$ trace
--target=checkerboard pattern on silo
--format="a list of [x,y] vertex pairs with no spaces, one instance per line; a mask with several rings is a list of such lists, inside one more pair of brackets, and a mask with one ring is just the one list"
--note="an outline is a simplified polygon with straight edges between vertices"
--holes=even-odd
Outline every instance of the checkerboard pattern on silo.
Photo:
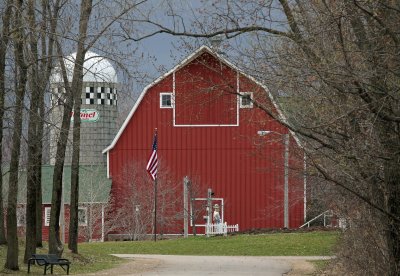
[[82,104],[93,105],[93,104],[102,105],[117,105],[117,91],[115,88],[105,87],[86,87],[85,96],[83,100],[82,98]]

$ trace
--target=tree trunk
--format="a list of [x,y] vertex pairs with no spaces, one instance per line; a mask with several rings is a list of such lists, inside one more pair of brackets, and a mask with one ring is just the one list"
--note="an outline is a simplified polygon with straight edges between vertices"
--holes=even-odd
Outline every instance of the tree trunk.
[[[37,180],[38,180],[36,188],[36,247],[43,247],[42,240],[42,186],[41,182],[42,178],[42,169],[40,166],[37,171]],[[44,118],[45,114],[44,105],[44,90],[41,90],[41,94],[39,98],[39,122],[37,130],[38,144],[38,162],[43,163],[42,150],[43,152],[43,138]]]
[[[81,123],[80,116],[82,86],[82,74],[81,77],[76,79],[76,82],[72,84],[74,93],[74,117],[73,140],[73,150],[71,168],[71,191],[69,237],[69,241],[68,248],[74,253],[78,253],[78,214],[79,192],[79,170],[80,148],[80,127]],[[86,35],[88,22],[92,8],[92,0],[86,0],[82,2],[81,9],[80,34],[83,43],[86,37]],[[78,64],[82,69],[86,50],[83,54],[81,61],[77,59],[75,66]]]
[[[3,25],[2,34],[0,40],[0,176],[4,175],[3,174],[2,167],[2,156],[3,126],[3,122],[5,102],[5,65],[6,51],[9,39],[9,27],[10,21],[11,1],[9,0],[6,4],[3,17]],[[3,177],[0,177],[0,246],[7,243],[6,239],[4,222],[5,220],[4,216],[3,193],[2,195],[3,187]]]
[[27,68],[24,59],[24,37],[22,31],[22,15],[21,13],[23,1],[19,0],[14,2],[16,7],[14,15],[15,25],[16,30],[13,37],[13,41],[15,46],[15,58],[17,65],[17,70],[18,78],[16,90],[16,95],[14,117],[14,127],[12,139],[12,145],[10,167],[10,169],[8,203],[7,214],[7,242],[8,240],[7,256],[5,268],[13,270],[19,270],[18,263],[18,247],[17,226],[16,209],[17,205],[18,183],[18,176],[20,151],[22,127],[23,101],[24,102],[25,89],[27,78]]
[[[387,124],[386,128],[384,128],[382,138],[387,140],[383,142],[390,158],[384,163],[384,174],[387,193],[387,197],[386,210],[398,218],[400,218],[400,140],[397,134],[399,129],[399,128],[391,124]],[[389,217],[387,220],[387,238],[390,262],[389,261],[390,266],[387,273],[392,276],[399,275],[400,271],[400,221]],[[386,138],[390,137],[390,139]]]
[[[37,37],[34,29],[29,33],[30,47],[31,65],[29,77],[31,95],[28,131],[28,153],[27,176],[27,189],[26,220],[26,240],[24,262],[26,263],[31,256],[36,253],[36,225],[37,221],[36,216],[37,212],[36,210],[37,206],[36,202],[37,194],[37,187],[40,185],[37,172],[41,170],[41,163],[38,159],[38,147],[39,141],[37,132],[39,120],[38,108],[39,104],[40,88],[38,74],[38,52]],[[33,0],[28,0],[28,21],[30,26],[35,26],[36,21],[35,16],[35,4]]]
[[[83,64],[86,50],[85,49],[85,43],[87,30],[89,19],[92,9],[92,0],[85,0],[81,2],[79,29],[79,36],[75,64],[79,65],[74,67],[72,83],[69,90],[69,86],[65,71],[65,67],[61,66],[64,72],[63,71],[65,85],[67,92],[67,99],[64,108],[60,137],[57,145],[56,160],[54,169],[53,184],[52,205],[50,223],[49,246],[49,253],[61,255],[63,249],[59,234],[59,219],[61,203],[62,185],[62,178],[66,146],[69,132],[70,119],[73,103],[73,91],[80,93],[79,87],[82,81],[83,71]],[[79,179],[71,180],[71,182]]]
[[[41,3],[42,18],[47,21],[42,24],[41,33],[41,45],[42,55],[40,71],[43,75],[39,80],[40,87],[39,104],[39,120],[37,128],[38,146],[38,162],[42,163],[43,139],[43,134],[45,122],[45,93],[49,78],[53,67],[54,53],[54,46],[56,30],[58,23],[60,4],[60,0],[55,1],[51,20],[47,20],[50,15],[49,8],[47,0],[42,0]],[[38,183],[36,191],[36,247],[42,247],[42,185],[41,187],[42,172],[40,167],[37,172]],[[48,38],[48,43],[46,39],[46,38]]]
[[80,127],[81,123],[80,116],[81,101],[82,81],[80,81],[76,90],[74,90],[74,116],[73,139],[73,148],[71,168],[71,185],[70,208],[69,238],[68,248],[74,253],[78,253],[78,245],[77,247],[78,239],[78,216],[79,194],[79,170],[80,148]]
[[[389,189],[388,198],[388,211],[392,214],[399,218],[400,218],[400,168],[400,154],[398,153],[392,161],[390,165],[386,166],[385,171],[386,176],[385,177]],[[391,218],[388,218],[388,244],[390,255],[391,260],[390,262],[391,266],[389,270],[388,270],[391,276],[400,275],[400,222],[395,220]]]

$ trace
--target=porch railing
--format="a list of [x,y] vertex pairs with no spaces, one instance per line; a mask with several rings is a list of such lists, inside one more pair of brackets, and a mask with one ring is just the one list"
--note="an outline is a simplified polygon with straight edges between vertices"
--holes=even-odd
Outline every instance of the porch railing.
[[227,233],[240,231],[239,230],[239,226],[238,224],[234,225],[227,225],[226,221],[225,223],[215,224],[206,224],[206,233],[207,237],[211,236],[212,235],[221,235],[221,234],[225,236],[227,235]]

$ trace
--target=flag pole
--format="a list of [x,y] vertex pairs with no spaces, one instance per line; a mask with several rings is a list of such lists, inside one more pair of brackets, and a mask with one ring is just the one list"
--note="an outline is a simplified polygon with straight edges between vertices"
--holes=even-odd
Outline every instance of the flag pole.
[[[156,242],[157,238],[157,175],[156,173],[154,180],[154,242]],[[157,135],[157,128],[155,128],[155,135]],[[157,151],[158,149],[158,145],[157,146]],[[158,143],[158,141],[156,142]],[[158,167],[158,164],[157,165]]]
[[157,180],[158,164],[157,147],[158,149],[157,142],[157,128],[155,128],[154,133],[154,135],[152,147],[152,151],[147,164],[146,169],[150,176],[154,182],[154,223],[153,227],[154,231],[154,241],[156,241],[157,227]]
[[156,239],[157,231],[157,175],[154,180],[154,242],[156,242],[157,238]]

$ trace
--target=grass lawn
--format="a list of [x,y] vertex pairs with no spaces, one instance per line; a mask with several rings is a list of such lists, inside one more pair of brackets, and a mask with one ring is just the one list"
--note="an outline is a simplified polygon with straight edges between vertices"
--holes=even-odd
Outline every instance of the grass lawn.
[[[170,240],[164,240],[155,242],[151,241],[119,242],[91,243],[84,243],[79,245],[79,255],[73,255],[69,253],[64,253],[63,257],[70,259],[72,261],[71,270],[71,274],[86,273],[97,271],[113,267],[123,262],[123,260],[108,255],[114,253],[149,254],[192,255],[221,255],[232,256],[236,255],[249,256],[301,256],[324,255],[333,255],[333,246],[337,243],[339,236],[339,232],[315,231],[317,232],[297,233],[280,233],[257,235],[239,235],[224,237],[191,237],[187,239],[182,238]],[[0,260],[5,260],[6,254],[6,246],[0,247]],[[43,273],[43,269],[35,267],[33,268],[34,275],[38,275]],[[63,274],[61,269],[55,268],[55,274]],[[27,271],[26,265],[20,265],[21,271]],[[24,253],[23,244],[20,250],[20,256]],[[8,271],[0,270],[0,273],[12,273]],[[45,249],[41,250],[45,253]]]

